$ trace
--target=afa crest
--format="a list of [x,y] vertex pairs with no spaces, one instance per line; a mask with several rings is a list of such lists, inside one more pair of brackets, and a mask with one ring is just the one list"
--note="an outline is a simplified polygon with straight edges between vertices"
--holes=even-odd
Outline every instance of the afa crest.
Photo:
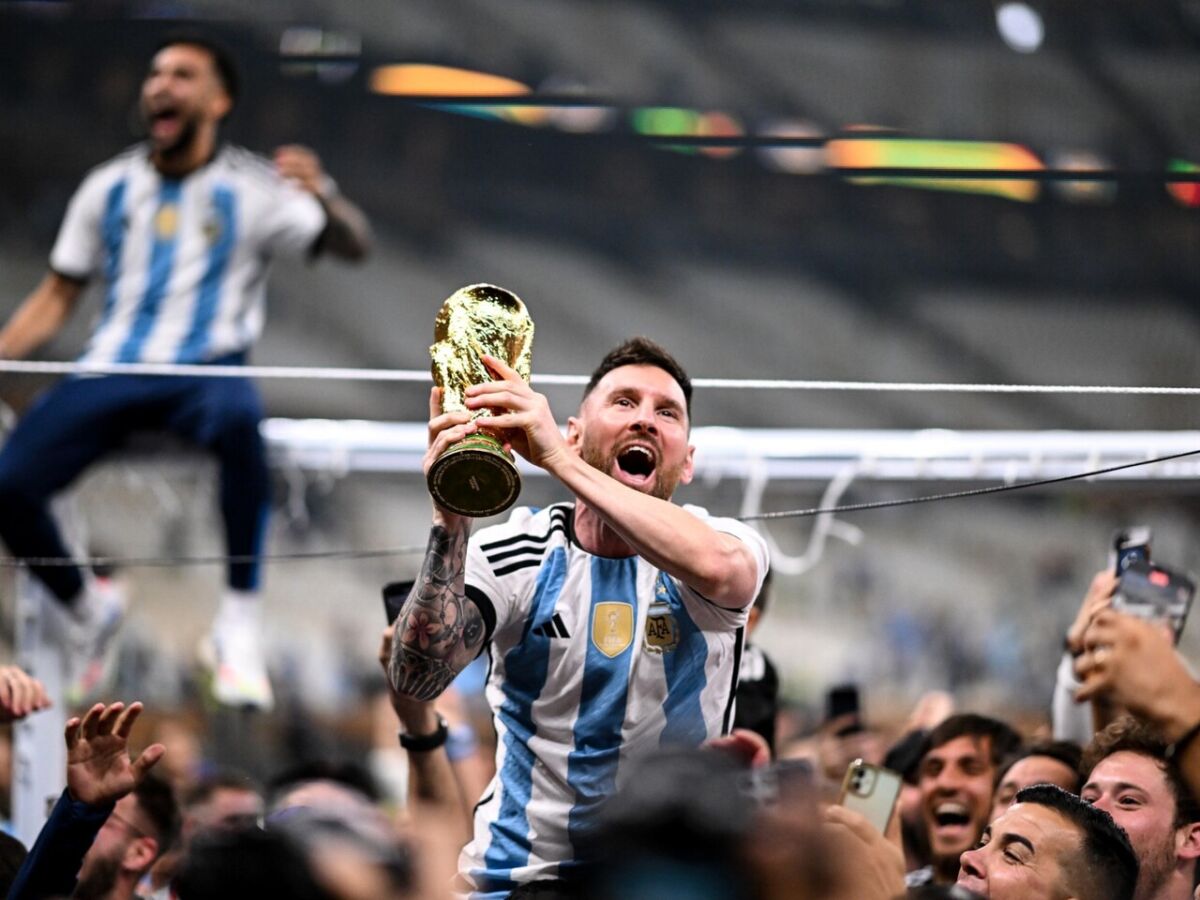
[[679,625],[668,604],[662,603],[653,603],[648,611],[646,622],[644,638],[644,649],[649,652],[657,654],[669,653],[675,650],[679,643]]
[[629,603],[607,601],[597,603],[593,610],[591,636],[593,644],[601,653],[610,658],[616,658],[632,644],[634,627],[633,607]]
[[169,240],[173,238],[178,230],[179,220],[179,209],[175,203],[166,203],[159,208],[154,219],[154,230],[158,240]]

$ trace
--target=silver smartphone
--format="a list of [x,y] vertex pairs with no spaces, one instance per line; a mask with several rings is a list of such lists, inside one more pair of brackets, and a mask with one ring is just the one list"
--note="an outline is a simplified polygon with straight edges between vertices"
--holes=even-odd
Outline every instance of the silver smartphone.
[[866,763],[858,758],[849,764],[841,789],[839,804],[862,815],[881,833],[885,832],[891,819],[902,784],[900,775],[885,768]]

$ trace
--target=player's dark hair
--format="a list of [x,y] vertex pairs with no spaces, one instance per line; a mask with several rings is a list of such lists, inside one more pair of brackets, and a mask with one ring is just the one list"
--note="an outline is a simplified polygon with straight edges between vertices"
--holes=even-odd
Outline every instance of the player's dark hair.
[[1064,861],[1064,868],[1071,882],[1068,886],[1077,896],[1106,900],[1132,900],[1139,872],[1138,860],[1126,834],[1105,811],[1083,801],[1074,794],[1052,785],[1036,785],[1017,792],[1015,800],[1018,804],[1036,804],[1054,809],[1082,831],[1082,860]]
[[638,336],[627,340],[610,351],[592,373],[583,393],[583,399],[587,398],[603,377],[611,371],[620,367],[632,365],[644,365],[657,367],[668,373],[680,386],[685,397],[687,411],[690,419],[692,388],[691,380],[681,365],[660,345],[646,337]]
[[988,746],[991,764],[997,768],[1004,759],[1018,752],[1021,744],[1021,737],[1013,728],[1006,723],[996,719],[972,713],[964,713],[951,716],[934,728],[927,736],[921,753],[921,757],[953,740],[964,736],[979,739],[988,739]]
[[231,102],[230,111],[236,106],[240,92],[240,74],[233,55],[227,47],[206,33],[196,30],[181,29],[172,31],[160,39],[154,50],[154,55],[168,47],[178,45],[187,45],[201,48],[211,57],[215,70],[222,85]]
[[1086,780],[1094,768],[1107,757],[1119,752],[1127,752],[1144,756],[1155,762],[1164,775],[1165,780],[1174,798],[1176,806],[1173,827],[1178,828],[1200,821],[1200,806],[1185,782],[1177,764],[1167,758],[1168,743],[1156,729],[1130,717],[1124,717],[1111,723],[1095,736],[1084,752],[1080,768]]

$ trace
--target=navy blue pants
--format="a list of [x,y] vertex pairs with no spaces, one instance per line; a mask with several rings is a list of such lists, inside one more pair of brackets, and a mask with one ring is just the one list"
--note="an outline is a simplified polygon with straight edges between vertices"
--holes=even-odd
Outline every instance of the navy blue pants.
[[[269,510],[270,484],[264,449],[258,429],[263,410],[256,386],[247,378],[116,376],[68,378],[47,391],[21,420],[0,451],[0,536],[12,554],[21,558],[70,556],[47,506],[52,496],[71,482],[90,464],[119,446],[133,431],[166,430],[217,454],[220,470],[220,504],[224,522],[227,553],[236,556],[257,556],[261,550]],[[32,566],[32,570],[64,603],[72,600],[82,588],[82,575],[76,567]],[[229,565],[228,584],[235,589],[252,590],[258,586],[258,562]]]

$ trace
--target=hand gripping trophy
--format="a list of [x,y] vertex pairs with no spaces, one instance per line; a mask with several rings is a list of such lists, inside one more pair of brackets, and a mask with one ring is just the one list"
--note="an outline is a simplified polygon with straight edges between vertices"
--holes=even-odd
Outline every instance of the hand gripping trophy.
[[[475,284],[460,289],[445,301],[436,317],[434,343],[430,349],[434,383],[442,389],[443,411],[466,411],[465,394],[469,386],[494,380],[480,359],[484,353],[505,361],[527,381],[530,377],[534,325],[522,301],[514,293],[490,284]],[[471,517],[484,517],[498,514],[513,504],[520,493],[521,479],[512,457],[497,438],[479,431],[450,446],[433,464],[427,476],[429,491],[436,502],[446,510]],[[487,410],[475,410],[474,419],[492,414]]]

